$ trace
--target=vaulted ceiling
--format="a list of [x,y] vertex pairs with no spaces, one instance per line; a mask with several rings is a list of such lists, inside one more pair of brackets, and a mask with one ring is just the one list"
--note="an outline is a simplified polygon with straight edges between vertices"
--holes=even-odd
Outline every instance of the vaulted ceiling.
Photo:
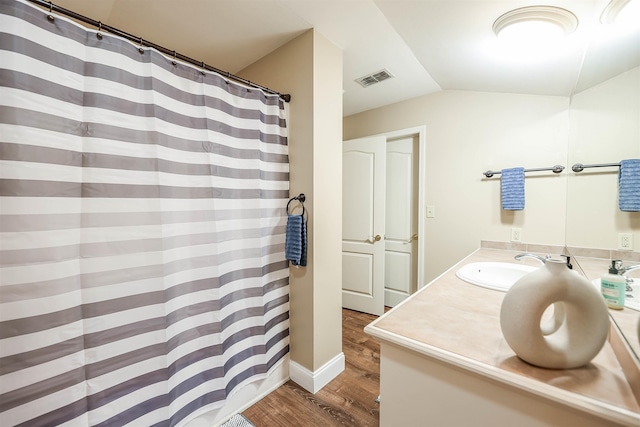
[[[577,16],[580,25],[564,44],[543,59],[523,58],[501,50],[492,29],[494,20],[509,10],[537,4],[527,0],[179,0],[57,0],[56,4],[227,71],[235,73],[313,27],[344,51],[344,116],[446,89],[568,96],[640,64],[640,24],[635,32],[603,38],[599,17],[610,0],[549,0],[542,3],[568,9]],[[388,70],[395,78],[364,88],[354,79],[384,69]]]

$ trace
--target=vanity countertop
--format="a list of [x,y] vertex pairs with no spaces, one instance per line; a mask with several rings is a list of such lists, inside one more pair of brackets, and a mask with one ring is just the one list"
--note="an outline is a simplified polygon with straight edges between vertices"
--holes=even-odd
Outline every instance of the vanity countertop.
[[[473,262],[514,262],[514,256],[521,252],[505,250],[481,248],[464,259],[403,302],[367,326],[364,331],[379,339],[492,379],[542,397],[606,418],[613,422],[631,426],[640,425],[640,407],[608,341],[603,348],[590,364],[585,367],[567,370],[556,370],[537,368],[519,359],[504,340],[500,325],[500,309],[505,293],[476,286],[465,282],[456,276],[456,272],[462,265]],[[526,258],[523,263],[534,266],[540,266],[538,261]]]
[[[626,308],[622,310],[610,310],[612,316],[620,329],[625,331],[625,337],[631,347],[640,355],[640,338],[637,332],[638,318],[640,313],[632,309]],[[600,278],[603,274],[607,272],[611,262],[609,259],[591,257],[579,256],[574,258],[587,278],[591,280]],[[625,265],[635,263],[633,262],[625,263]],[[638,278],[638,272],[633,275]]]

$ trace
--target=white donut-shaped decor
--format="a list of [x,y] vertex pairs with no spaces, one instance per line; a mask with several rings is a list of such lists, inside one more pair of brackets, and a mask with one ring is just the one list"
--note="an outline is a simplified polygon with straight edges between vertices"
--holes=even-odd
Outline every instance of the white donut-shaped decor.
[[[602,348],[607,338],[609,330],[609,313],[605,302],[597,288],[585,278],[567,267],[566,260],[548,259],[543,267],[524,276],[515,283],[506,294],[501,306],[500,319],[501,328],[506,341],[518,357],[529,363],[540,367],[558,369],[568,369],[582,366],[590,362]],[[543,313],[553,304],[554,309],[553,318],[541,325]]]

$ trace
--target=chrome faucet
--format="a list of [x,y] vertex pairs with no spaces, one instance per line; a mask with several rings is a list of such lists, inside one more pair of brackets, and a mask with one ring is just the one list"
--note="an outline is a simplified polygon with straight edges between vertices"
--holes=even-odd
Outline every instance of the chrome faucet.
[[528,257],[533,258],[538,260],[543,264],[545,264],[547,260],[551,258],[548,254],[544,257],[535,254],[529,253],[521,253],[523,254],[516,255],[514,258],[515,260],[520,261],[524,258]]
[[634,264],[636,265],[626,266],[628,267],[623,267],[619,270],[619,274],[620,274],[625,278],[627,286],[627,291],[631,291],[632,290],[630,286],[633,282],[633,278],[629,277],[628,278],[628,273],[634,270],[636,270],[640,269],[640,264]]
[[[524,258],[528,257],[533,258],[538,260],[543,264],[545,264],[547,260],[551,259],[552,258],[549,254],[544,257],[535,254],[529,253],[521,253],[523,254],[516,255],[514,258],[515,260],[520,261]],[[566,258],[566,264],[567,268],[572,269],[573,267],[570,261],[570,257],[566,255],[560,255],[565,258]]]
[[624,267],[620,270],[621,274],[625,276],[626,278],[627,273],[634,270],[640,269],[640,264],[637,264],[625,267]]

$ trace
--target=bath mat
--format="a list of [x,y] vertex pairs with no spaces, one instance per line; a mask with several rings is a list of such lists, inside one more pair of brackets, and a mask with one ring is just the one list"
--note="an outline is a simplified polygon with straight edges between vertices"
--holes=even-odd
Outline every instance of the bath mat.
[[228,421],[221,425],[221,427],[256,427],[249,420],[242,415],[240,414],[236,414],[228,420]]

